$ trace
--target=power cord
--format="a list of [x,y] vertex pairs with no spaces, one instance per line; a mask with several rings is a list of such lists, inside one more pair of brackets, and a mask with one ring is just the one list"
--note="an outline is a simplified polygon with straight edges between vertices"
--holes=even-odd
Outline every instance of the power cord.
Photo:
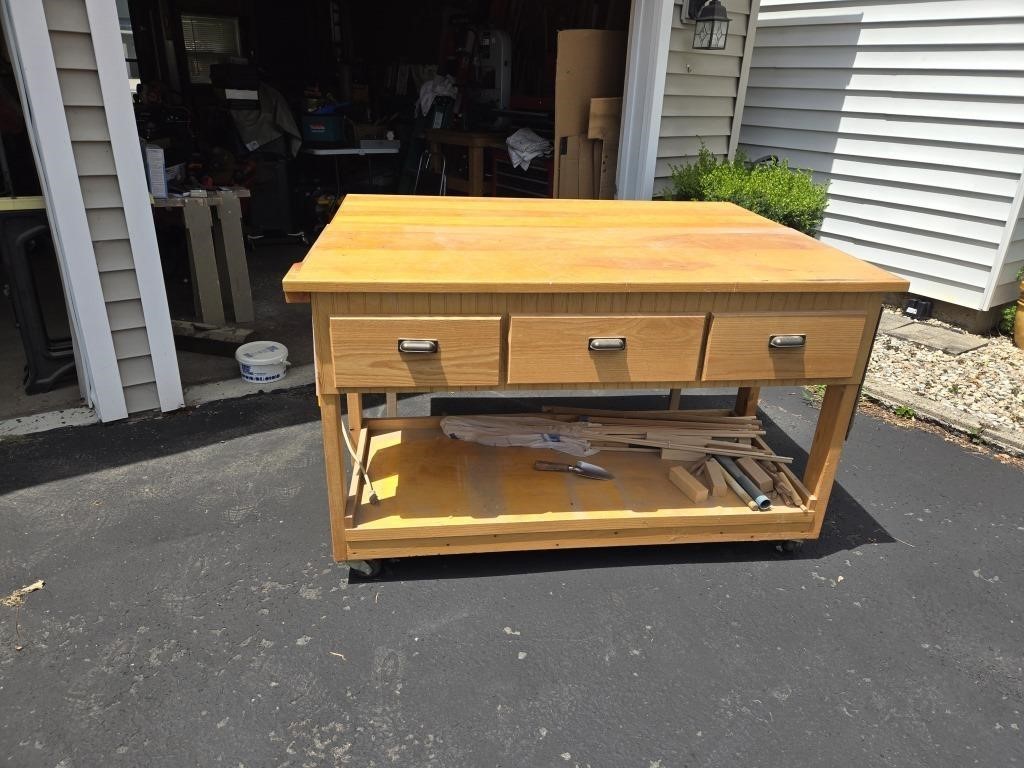
[[376,493],[374,487],[367,471],[359,457],[352,443],[349,435],[349,431],[343,423],[341,429],[345,444],[354,464],[362,475],[366,484],[370,490],[370,502],[375,505],[379,503],[379,498]]

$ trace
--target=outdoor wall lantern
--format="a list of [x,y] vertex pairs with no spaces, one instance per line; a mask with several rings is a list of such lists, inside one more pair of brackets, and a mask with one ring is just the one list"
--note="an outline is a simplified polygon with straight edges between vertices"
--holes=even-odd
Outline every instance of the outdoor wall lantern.
[[[728,29],[731,20],[728,15],[720,0],[688,0],[685,13],[689,19],[695,20],[695,29],[693,43],[693,49],[721,50],[725,48],[727,39]],[[687,20],[681,17],[681,23]],[[683,15],[682,7],[679,14]]]

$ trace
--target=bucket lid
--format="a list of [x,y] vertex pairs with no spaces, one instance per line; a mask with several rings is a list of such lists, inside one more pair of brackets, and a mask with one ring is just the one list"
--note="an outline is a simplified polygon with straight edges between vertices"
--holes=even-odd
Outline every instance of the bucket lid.
[[257,341],[244,344],[237,348],[235,355],[237,362],[253,365],[267,365],[283,363],[287,358],[288,352],[287,347],[280,343],[271,341]]

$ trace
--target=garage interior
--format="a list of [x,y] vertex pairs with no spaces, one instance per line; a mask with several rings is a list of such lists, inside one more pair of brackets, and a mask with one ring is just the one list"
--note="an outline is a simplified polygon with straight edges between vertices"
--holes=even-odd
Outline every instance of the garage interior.
[[[126,65],[150,192],[183,385],[238,377],[234,351],[244,341],[268,339],[287,345],[292,366],[312,363],[308,305],[285,305],[279,281],[291,264],[300,260],[348,193],[613,198],[630,2],[626,0],[432,0],[416,3],[327,0],[117,0]],[[42,233],[24,254],[24,238],[4,235],[6,295],[33,301],[0,301],[0,419],[79,404],[70,337],[53,246]],[[4,56],[2,78],[5,199],[39,195],[26,137],[8,57]],[[26,215],[45,222],[45,210],[28,213],[0,200],[0,223],[19,232]]]

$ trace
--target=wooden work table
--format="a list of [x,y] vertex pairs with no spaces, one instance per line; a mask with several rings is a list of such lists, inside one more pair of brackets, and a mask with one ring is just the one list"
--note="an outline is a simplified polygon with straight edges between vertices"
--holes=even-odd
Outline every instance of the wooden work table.
[[[334,556],[340,561],[429,554],[729,540],[804,540],[818,537],[879,318],[883,293],[906,291],[907,281],[731,204],[658,202],[373,196],[350,195],[306,257],[283,280],[288,301],[311,301]],[[615,474],[613,482],[567,482],[576,478],[533,472],[533,459],[567,460],[564,454],[525,448],[489,448],[443,436],[436,418],[399,419],[394,411],[395,393],[416,391],[664,388],[699,387],[738,387],[736,413],[754,415],[760,386],[827,385],[801,492],[803,505],[753,513],[733,494],[692,504],[666,478],[666,463],[647,453],[600,453],[595,460]],[[346,488],[341,397],[345,395],[355,451],[367,467],[381,501],[373,505],[357,471]],[[388,418],[362,420],[363,392],[386,392],[390,404]],[[400,340],[427,342],[431,352],[414,354],[400,351]],[[593,338],[621,339],[620,349],[592,351]],[[797,337],[796,347],[772,348],[769,341]]]

